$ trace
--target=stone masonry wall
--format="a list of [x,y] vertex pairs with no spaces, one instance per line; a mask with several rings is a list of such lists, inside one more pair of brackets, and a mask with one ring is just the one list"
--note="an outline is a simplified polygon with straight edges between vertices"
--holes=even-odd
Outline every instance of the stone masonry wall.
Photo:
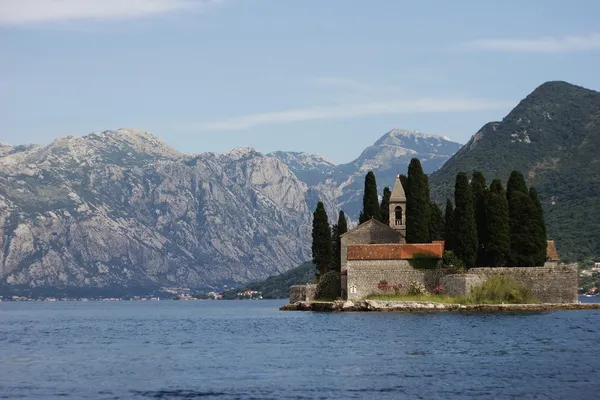
[[350,231],[341,237],[341,269],[343,272],[346,268],[347,260],[347,251],[348,245],[357,244],[378,244],[401,243],[403,239],[400,233],[393,230],[387,226],[373,222],[369,222],[364,224],[353,231]]
[[485,278],[483,275],[471,274],[451,274],[445,276],[441,278],[440,283],[444,286],[445,292],[447,295],[455,297],[458,296],[467,296],[470,292],[471,288],[482,284]]
[[549,263],[543,267],[514,267],[492,268],[470,268],[467,273],[481,276],[487,278],[495,274],[504,274],[509,276],[518,282],[528,286],[531,290],[534,297],[542,303],[574,303],[578,301],[577,291],[578,287],[578,282],[577,269],[576,265],[557,265],[554,263]]
[[350,300],[358,300],[372,295],[387,294],[377,288],[378,284],[383,280],[387,281],[389,285],[402,285],[401,293],[405,294],[413,281],[422,282],[429,292],[440,283],[440,278],[447,273],[441,269],[416,269],[411,266],[408,260],[362,260],[360,261],[348,261],[347,266],[347,298]]
[[[552,262],[543,267],[535,267],[471,268],[465,276],[469,277],[468,282],[457,282],[451,289],[455,291],[454,295],[467,295],[470,288],[495,274],[505,274],[530,288],[534,297],[543,303],[574,303],[578,301],[577,295],[578,281],[576,265],[557,265]],[[406,293],[412,281],[422,282],[429,291],[442,282],[448,284],[448,271],[444,269],[414,269],[407,260],[362,260],[358,261],[347,261],[347,299],[352,300],[358,300],[372,295],[385,294],[376,287],[383,279],[391,285],[402,285],[402,293]]]
[[299,301],[312,301],[315,297],[316,285],[312,284],[305,285],[294,285],[290,287],[290,303],[295,303]]

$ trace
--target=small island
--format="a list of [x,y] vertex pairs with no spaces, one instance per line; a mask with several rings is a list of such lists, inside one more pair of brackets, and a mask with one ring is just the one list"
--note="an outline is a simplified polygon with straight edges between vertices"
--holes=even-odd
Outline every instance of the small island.
[[576,263],[567,265],[560,262],[554,241],[547,239],[543,211],[535,188],[527,187],[523,175],[516,170],[511,173],[505,190],[500,179],[495,179],[488,188],[482,173],[475,171],[470,180],[463,171],[456,176],[454,202],[447,200],[445,215],[429,197],[428,177],[423,172],[418,159],[412,159],[406,176],[397,175],[392,191],[385,187],[380,202],[374,172],[367,173],[359,225],[348,231],[344,212],[340,211],[337,225],[330,227],[323,203],[319,202],[313,215],[313,262],[316,267],[314,283],[291,286],[289,304],[282,306],[280,310],[321,311],[460,311],[469,312],[563,310],[600,308],[600,303],[578,303],[578,275]]

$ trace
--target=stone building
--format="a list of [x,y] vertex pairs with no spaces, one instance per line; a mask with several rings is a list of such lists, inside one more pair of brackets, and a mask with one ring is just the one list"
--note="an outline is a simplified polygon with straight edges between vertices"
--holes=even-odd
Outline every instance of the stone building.
[[473,286],[480,284],[486,279],[494,274],[505,274],[529,287],[536,298],[543,302],[569,303],[577,301],[577,269],[573,266],[558,265],[559,258],[554,241],[548,241],[548,260],[543,267],[526,268],[522,267],[487,268],[470,268],[467,274],[456,275],[441,267],[441,260],[444,250],[444,242],[413,244],[406,244],[406,197],[399,176],[395,180],[389,205],[389,222],[386,224],[373,219],[362,224],[341,236],[341,290],[343,299],[356,300],[377,294],[388,293],[390,286],[400,293],[405,293],[413,282],[422,283],[429,291],[441,284],[447,287],[450,295],[466,295]]

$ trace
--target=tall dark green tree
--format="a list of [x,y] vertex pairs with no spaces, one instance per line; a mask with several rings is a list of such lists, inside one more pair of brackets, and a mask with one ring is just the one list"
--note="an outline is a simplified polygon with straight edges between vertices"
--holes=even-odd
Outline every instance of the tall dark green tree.
[[471,267],[475,265],[478,246],[476,226],[474,215],[473,197],[467,176],[463,171],[456,176],[455,189],[454,230],[455,234],[453,246],[455,255],[464,262],[467,267]]
[[386,186],[383,190],[381,205],[380,204],[381,221],[386,224],[389,224],[389,201],[391,196],[391,192],[390,188]]
[[406,241],[409,243],[426,243],[430,241],[429,227],[430,213],[430,204],[428,184],[426,175],[424,174],[419,159],[413,158],[410,163],[408,169],[407,185],[408,189],[406,194],[407,198],[406,213]]
[[454,238],[455,234],[453,226],[454,222],[454,210],[453,205],[450,199],[447,199],[444,217],[445,221],[444,230],[444,234],[443,238],[445,241],[445,249],[454,251]]
[[535,234],[535,228],[537,224],[535,207],[529,195],[518,190],[514,190],[511,195],[507,195],[509,210],[510,253],[509,261],[512,266],[527,267],[535,266],[534,256],[536,255],[537,248]]
[[365,177],[365,186],[363,198],[363,208],[361,214],[360,221],[358,222],[362,223],[372,218],[381,221],[381,214],[380,205],[378,199],[376,179],[374,173],[370,170]]
[[476,260],[476,265],[486,265],[486,248],[488,243],[489,237],[486,218],[486,201],[488,194],[487,187],[484,175],[479,171],[475,171],[472,176],[471,183],[471,191],[473,196],[473,200],[478,242],[478,248]]
[[514,170],[511,174],[507,183],[507,188],[506,192],[507,194],[507,198],[510,198],[513,193],[517,191],[521,192],[528,195],[529,193],[528,189],[523,176],[521,172]]
[[319,201],[313,216],[312,243],[312,258],[317,270],[317,278],[323,275],[334,267],[334,256],[331,231],[329,224],[328,219],[323,203]]
[[486,216],[488,235],[488,240],[486,250],[486,265],[498,267],[506,265],[510,252],[509,219],[509,215],[508,204],[505,191],[500,180],[496,178],[490,186],[488,198],[486,204]]
[[511,247],[509,261],[513,266],[535,266],[535,261],[534,257],[537,250],[537,244],[535,233],[537,229],[536,210],[530,195],[522,173],[516,170],[511,172],[507,185],[507,197],[509,209],[509,228]]
[[443,240],[444,230],[444,218],[442,214],[441,210],[438,205],[434,203],[430,203],[430,224],[429,229],[430,237],[430,241],[434,241]]
[[542,266],[546,262],[547,256],[547,239],[546,228],[542,206],[537,191],[534,187],[530,187],[529,194],[535,208],[535,226],[533,227],[536,246],[536,252],[534,256],[534,262],[536,266]]
[[334,252],[334,260],[335,270],[340,272],[341,268],[341,236],[347,232],[347,222],[344,211],[340,211],[339,214],[337,224],[334,225],[332,229],[332,237]]

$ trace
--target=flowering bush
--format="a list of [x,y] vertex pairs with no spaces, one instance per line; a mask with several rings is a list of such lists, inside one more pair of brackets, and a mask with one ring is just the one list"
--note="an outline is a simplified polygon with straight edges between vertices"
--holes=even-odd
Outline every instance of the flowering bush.
[[423,283],[419,282],[413,281],[410,286],[408,290],[408,294],[411,295],[416,296],[423,295],[427,295],[429,294],[425,287]]
[[378,283],[377,288],[379,290],[384,292],[388,292],[393,290],[396,295],[400,293],[402,289],[402,285],[400,284],[392,285],[385,280],[383,280]]
[[444,285],[440,284],[433,289],[433,293],[437,295],[441,294],[445,292],[445,288]]
[[392,288],[392,287],[386,280],[382,280],[378,283],[377,287],[379,290],[384,291],[386,292],[391,290]]

